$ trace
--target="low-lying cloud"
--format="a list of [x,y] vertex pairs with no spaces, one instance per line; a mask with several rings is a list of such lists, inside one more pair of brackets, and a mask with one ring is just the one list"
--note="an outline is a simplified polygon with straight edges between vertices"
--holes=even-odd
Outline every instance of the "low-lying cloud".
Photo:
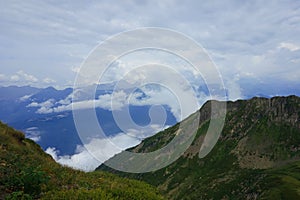
[[[59,163],[73,168],[78,169],[85,171],[92,171],[101,164],[116,154],[126,149],[137,145],[141,142],[141,138],[148,137],[166,128],[159,125],[152,125],[149,129],[145,130],[128,130],[128,134],[120,133],[114,136],[105,138],[95,138],[91,139],[89,143],[83,146],[78,144],[75,154],[71,155],[59,155],[59,150],[53,147],[48,147],[45,152],[49,154]],[[95,154],[93,155],[89,152],[91,151]]]

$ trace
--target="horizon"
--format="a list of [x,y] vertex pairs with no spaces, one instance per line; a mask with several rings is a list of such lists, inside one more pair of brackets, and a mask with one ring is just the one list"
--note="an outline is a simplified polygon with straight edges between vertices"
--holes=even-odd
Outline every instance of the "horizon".
[[[20,3],[6,2],[1,5],[0,24],[3,28],[0,34],[1,67],[0,80],[0,86],[17,85],[17,86],[28,85],[41,88],[51,86],[60,89],[73,86],[75,77],[80,67],[93,48],[111,36],[127,31],[143,27],[158,27],[170,29],[180,32],[192,38],[205,49],[216,65],[222,76],[225,86],[230,92],[232,99],[247,96],[247,92],[277,95],[285,94],[285,92],[300,94],[298,87],[300,74],[299,68],[300,46],[300,29],[298,23],[300,3],[295,1],[285,2],[276,1],[265,3],[258,2],[241,4],[233,1],[226,2],[211,2],[201,3],[193,1],[179,6],[178,1],[156,2],[123,2],[113,6],[106,1],[83,3],[76,2],[60,4],[53,2],[18,2]],[[131,8],[142,16],[139,22],[126,8]],[[128,58],[124,65],[129,66],[135,63],[136,55]],[[115,16],[107,7],[117,12]],[[180,11],[184,14],[179,16],[175,14]],[[175,60],[174,65],[181,64]],[[152,9],[157,6],[156,13]],[[212,15],[208,14],[213,11]],[[160,20],[161,16],[164,20]]]
[[[265,98],[281,97],[296,96],[300,97],[300,93],[296,92],[294,93],[290,92],[292,93],[284,94],[263,94],[265,93],[258,94],[254,94],[251,96],[243,97],[233,100],[229,100],[231,99],[225,100],[228,101],[246,100],[248,100],[246,99],[258,97]],[[23,85],[21,86],[15,85],[1,86],[0,84],[0,88],[16,87],[20,88],[25,87],[30,87],[40,89],[54,88],[56,90],[60,91],[68,89],[72,89],[74,88],[70,86],[61,88],[60,87],[56,87],[51,85],[43,87],[37,87],[29,85]],[[212,100],[219,100],[217,99],[210,99],[207,101]],[[97,85],[99,86],[103,85],[101,84]]]

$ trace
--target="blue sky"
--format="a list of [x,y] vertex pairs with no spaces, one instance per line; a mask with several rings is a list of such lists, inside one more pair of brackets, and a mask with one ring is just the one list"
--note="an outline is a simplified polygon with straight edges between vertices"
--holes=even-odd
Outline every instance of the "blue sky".
[[51,85],[61,88],[73,85],[77,69],[93,48],[100,42],[117,33],[141,27],[160,27],[172,29],[180,32],[194,39],[205,48],[219,69],[224,80],[225,86],[231,90],[234,97],[246,97],[251,90],[251,95],[259,94],[274,95],[299,94],[300,60],[300,1],[197,1],[178,1],[165,0],[161,1],[120,1],[116,2],[108,1],[66,1],[62,3],[58,1],[0,1],[0,68],[0,85],[29,85],[43,87]]

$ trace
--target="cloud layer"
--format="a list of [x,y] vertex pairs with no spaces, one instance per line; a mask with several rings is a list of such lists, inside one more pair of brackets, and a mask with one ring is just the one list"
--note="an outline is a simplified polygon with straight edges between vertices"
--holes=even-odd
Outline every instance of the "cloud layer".
[[[59,151],[52,147],[46,148],[46,153],[50,154],[58,163],[78,169],[86,171],[92,171],[102,163],[107,160],[111,157],[125,149],[138,145],[142,140],[138,138],[142,135],[144,137],[148,137],[159,131],[167,127],[162,127],[159,125],[152,125],[151,128],[142,131],[142,134],[140,130],[128,130],[128,134],[120,133],[115,136],[109,137],[104,139],[94,138],[84,147],[80,145],[77,146],[76,153],[73,155],[67,155],[59,156]],[[91,154],[89,150],[92,150],[93,154]]]
[[[101,1],[85,3],[76,2],[54,3],[56,2],[10,1],[2,2],[0,10],[0,24],[2,28],[0,35],[0,62],[1,68],[0,85],[17,84],[47,85],[54,84],[61,87],[72,84],[76,74],[74,73],[82,61],[97,44],[112,35],[124,31],[144,26],[151,26],[169,28],[183,33],[191,37],[204,46],[208,51],[220,70],[225,81],[235,79],[237,84],[242,85],[239,80],[250,79],[254,82],[259,81],[270,82],[275,79],[286,84],[293,84],[298,82],[297,78],[299,74],[299,52],[300,40],[298,36],[300,32],[300,2],[291,0],[287,1],[272,1],[266,2],[256,1],[246,2],[228,1],[224,2],[214,1],[205,2],[189,1],[184,4],[177,0],[166,1],[124,1],[112,5],[110,1]],[[23,75],[18,74],[19,70],[23,70]],[[246,87],[241,90],[250,89]],[[230,86],[233,81],[229,81]]]

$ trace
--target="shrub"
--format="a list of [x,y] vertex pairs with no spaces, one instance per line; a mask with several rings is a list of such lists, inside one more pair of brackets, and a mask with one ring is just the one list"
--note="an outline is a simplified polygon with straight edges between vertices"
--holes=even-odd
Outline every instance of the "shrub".
[[7,195],[5,199],[8,200],[32,200],[32,197],[30,195],[26,194],[22,191],[16,191],[18,192],[14,192],[8,195]]

